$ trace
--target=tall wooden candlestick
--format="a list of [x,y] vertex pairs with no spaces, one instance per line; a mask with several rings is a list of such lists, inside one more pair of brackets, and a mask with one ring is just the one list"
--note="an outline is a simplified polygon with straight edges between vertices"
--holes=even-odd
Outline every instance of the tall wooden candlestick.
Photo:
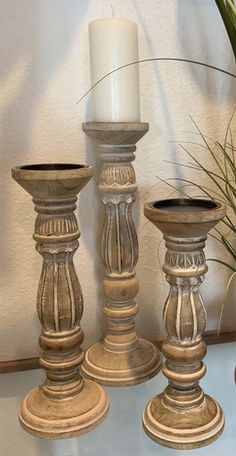
[[90,179],[93,173],[93,168],[89,166],[70,164],[44,164],[37,165],[17,167],[12,170],[12,176],[26,191],[32,195],[37,215],[35,225],[34,238],[37,242],[36,248],[43,258],[43,266],[37,296],[37,304],[38,314],[42,328],[39,342],[43,352],[40,363],[46,372],[47,378],[43,385],[33,389],[25,398],[21,406],[19,417],[21,425],[29,432],[40,437],[49,438],[63,438],[76,436],[88,431],[93,428],[106,416],[108,409],[108,399],[101,386],[89,380],[83,380],[79,373],[78,368],[84,356],[80,346],[84,336],[80,326],[80,320],[83,310],[83,297],[73,263],[73,256],[78,247],[78,238],[80,234],[74,212],[76,205],[77,195]]
[[170,383],[163,393],[153,398],[146,407],[143,416],[143,424],[145,432],[154,440],[165,446],[182,449],[201,447],[214,441],[222,432],[224,425],[224,416],[220,407],[214,399],[204,393],[199,385],[199,380],[204,376],[206,369],[202,361],[206,351],[206,347],[201,337],[206,325],[206,311],[198,289],[204,278],[207,268],[203,250],[208,231],[216,225],[226,212],[224,205],[205,200],[178,199],[159,201],[154,203],[146,204],[144,212],[147,218],[163,232],[167,249],[163,270],[170,285],[170,291],[165,304],[163,316],[168,336],[167,340],[163,343],[162,350],[166,360],[162,371]]
[[138,240],[132,216],[132,209],[137,188],[134,170],[131,162],[135,159],[136,142],[148,131],[148,123],[121,123],[83,123],[83,131],[98,144],[97,148],[102,162],[99,187],[102,197],[102,201],[106,208],[106,216],[103,228],[101,243],[101,258],[105,271],[105,278],[103,282],[104,291],[107,301],[104,312],[108,325],[108,332],[103,342],[98,342],[87,350],[82,367],[83,372],[87,377],[91,378],[104,385],[117,386],[133,385],[144,381],[154,376],[161,368],[161,358],[158,349],[150,342],[140,338],[136,335],[134,318],[138,310],[137,305],[134,300],[138,290],[138,282],[135,276],[135,268],[138,258]]

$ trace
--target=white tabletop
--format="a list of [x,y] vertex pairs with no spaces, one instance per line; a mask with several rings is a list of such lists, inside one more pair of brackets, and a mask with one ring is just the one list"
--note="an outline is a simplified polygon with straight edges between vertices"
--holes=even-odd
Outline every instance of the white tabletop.
[[204,390],[218,401],[225,412],[226,422],[224,433],[215,443],[199,449],[186,451],[168,449],[155,443],[147,437],[142,428],[141,420],[142,412],[146,404],[153,396],[162,391],[167,382],[162,374],[158,374],[155,378],[143,384],[132,387],[122,388],[105,388],[110,397],[110,411],[108,417],[94,430],[80,437],[62,440],[45,440],[33,437],[21,429],[18,423],[17,412],[20,403],[26,392],[43,382],[44,373],[40,370],[0,375],[0,456],[135,456],[173,456],[177,455],[208,456],[236,456],[236,389],[233,375],[236,362],[236,342],[208,347],[208,353],[205,360],[208,368],[207,373],[201,383]]

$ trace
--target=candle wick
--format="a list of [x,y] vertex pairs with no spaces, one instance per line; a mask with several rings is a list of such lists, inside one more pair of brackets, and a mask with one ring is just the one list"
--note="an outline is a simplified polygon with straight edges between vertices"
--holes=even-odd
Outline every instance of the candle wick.
[[112,13],[112,17],[116,16],[115,15],[115,13],[113,5],[111,3],[110,7],[111,5]]

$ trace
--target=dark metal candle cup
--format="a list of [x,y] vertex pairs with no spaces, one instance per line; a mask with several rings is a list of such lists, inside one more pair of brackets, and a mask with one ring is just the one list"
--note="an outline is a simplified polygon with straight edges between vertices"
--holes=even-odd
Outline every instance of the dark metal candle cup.
[[220,205],[214,201],[198,199],[189,199],[179,198],[177,199],[171,199],[163,200],[155,202],[152,204],[154,208],[164,211],[175,212],[197,212],[208,211],[211,209],[215,209],[220,207]]
[[181,236],[181,237],[188,236],[206,235],[225,214],[225,206],[210,200],[194,199],[186,199],[180,198],[178,199],[172,199],[153,202],[146,204],[144,208],[144,215],[150,220],[166,235]]
[[16,167],[16,169],[22,170],[37,171],[57,171],[62,170],[64,171],[74,169],[88,168],[90,166],[88,165],[77,164],[65,163],[49,163],[47,164],[33,164]]

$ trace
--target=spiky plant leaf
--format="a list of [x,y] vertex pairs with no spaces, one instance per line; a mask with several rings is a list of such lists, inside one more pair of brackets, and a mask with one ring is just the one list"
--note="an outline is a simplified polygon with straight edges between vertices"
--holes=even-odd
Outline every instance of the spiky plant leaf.
[[231,44],[235,59],[236,61],[236,10],[234,2],[231,0],[215,0],[217,6],[220,13],[226,29]]

